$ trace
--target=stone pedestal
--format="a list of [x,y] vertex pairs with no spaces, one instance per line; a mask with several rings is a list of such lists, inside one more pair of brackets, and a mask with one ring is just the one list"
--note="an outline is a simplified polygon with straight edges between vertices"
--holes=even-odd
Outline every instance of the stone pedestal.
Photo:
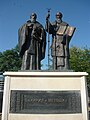
[[85,72],[6,72],[4,73],[5,77],[5,83],[4,90],[3,103],[2,120],[88,120],[88,111],[87,106],[88,108],[87,101],[87,89],[85,77],[88,74]]

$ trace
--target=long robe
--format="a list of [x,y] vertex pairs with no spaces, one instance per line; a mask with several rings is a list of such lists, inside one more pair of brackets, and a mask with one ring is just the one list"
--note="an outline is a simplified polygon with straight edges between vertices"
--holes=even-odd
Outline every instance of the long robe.
[[18,41],[20,53],[20,55],[22,58],[22,63],[21,70],[36,70],[41,69],[41,60],[44,59],[45,55],[46,43],[46,33],[43,27],[40,23],[36,21],[35,23],[30,22],[32,21],[27,21],[27,23],[25,23],[19,30],[18,32],[19,36],[18,34],[19,38]]
[[[46,22],[46,31],[50,33],[48,34],[52,34],[52,42],[51,49],[51,53],[53,60],[53,69],[58,69],[60,70],[65,69],[69,69],[70,65],[69,64],[69,43],[71,38],[73,34],[70,36],[68,34],[68,29],[69,25],[65,22],[61,21],[60,23],[56,23],[58,22],[56,21],[52,23],[50,23],[49,20],[47,24]],[[63,30],[63,33],[61,34],[59,34],[59,28],[61,33]]]

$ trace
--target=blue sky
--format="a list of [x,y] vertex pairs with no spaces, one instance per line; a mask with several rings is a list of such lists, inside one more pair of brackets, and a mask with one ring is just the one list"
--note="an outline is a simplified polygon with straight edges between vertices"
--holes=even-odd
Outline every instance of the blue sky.
[[74,45],[75,46],[80,47],[82,48],[88,46],[86,47],[90,48],[90,0],[0,0],[0,52],[2,52],[8,49],[11,49],[15,47],[18,42],[18,31],[19,27],[23,24],[28,20],[30,15],[32,12],[36,12],[38,17],[37,16],[37,21],[38,21],[45,26],[45,19],[47,12],[47,8],[51,8],[51,12],[50,21],[54,21],[55,19],[55,15],[57,11],[61,11],[63,14],[63,21],[67,22],[70,25],[76,27],[76,30],[74,35],[70,43],[70,46]]

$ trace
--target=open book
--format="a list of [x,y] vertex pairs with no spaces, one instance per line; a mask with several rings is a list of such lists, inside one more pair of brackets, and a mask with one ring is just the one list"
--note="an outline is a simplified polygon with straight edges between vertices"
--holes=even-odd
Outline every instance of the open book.
[[57,35],[65,35],[65,34],[69,36],[72,36],[76,28],[71,26],[60,26],[57,32]]

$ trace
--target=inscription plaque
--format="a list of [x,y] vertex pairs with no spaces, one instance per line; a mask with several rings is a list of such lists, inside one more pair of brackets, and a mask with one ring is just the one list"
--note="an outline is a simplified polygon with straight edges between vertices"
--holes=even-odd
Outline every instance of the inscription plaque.
[[10,113],[19,113],[36,114],[68,114],[79,113],[83,112],[81,110],[81,95],[79,90],[75,91],[21,91],[13,90],[11,91],[10,102]]

